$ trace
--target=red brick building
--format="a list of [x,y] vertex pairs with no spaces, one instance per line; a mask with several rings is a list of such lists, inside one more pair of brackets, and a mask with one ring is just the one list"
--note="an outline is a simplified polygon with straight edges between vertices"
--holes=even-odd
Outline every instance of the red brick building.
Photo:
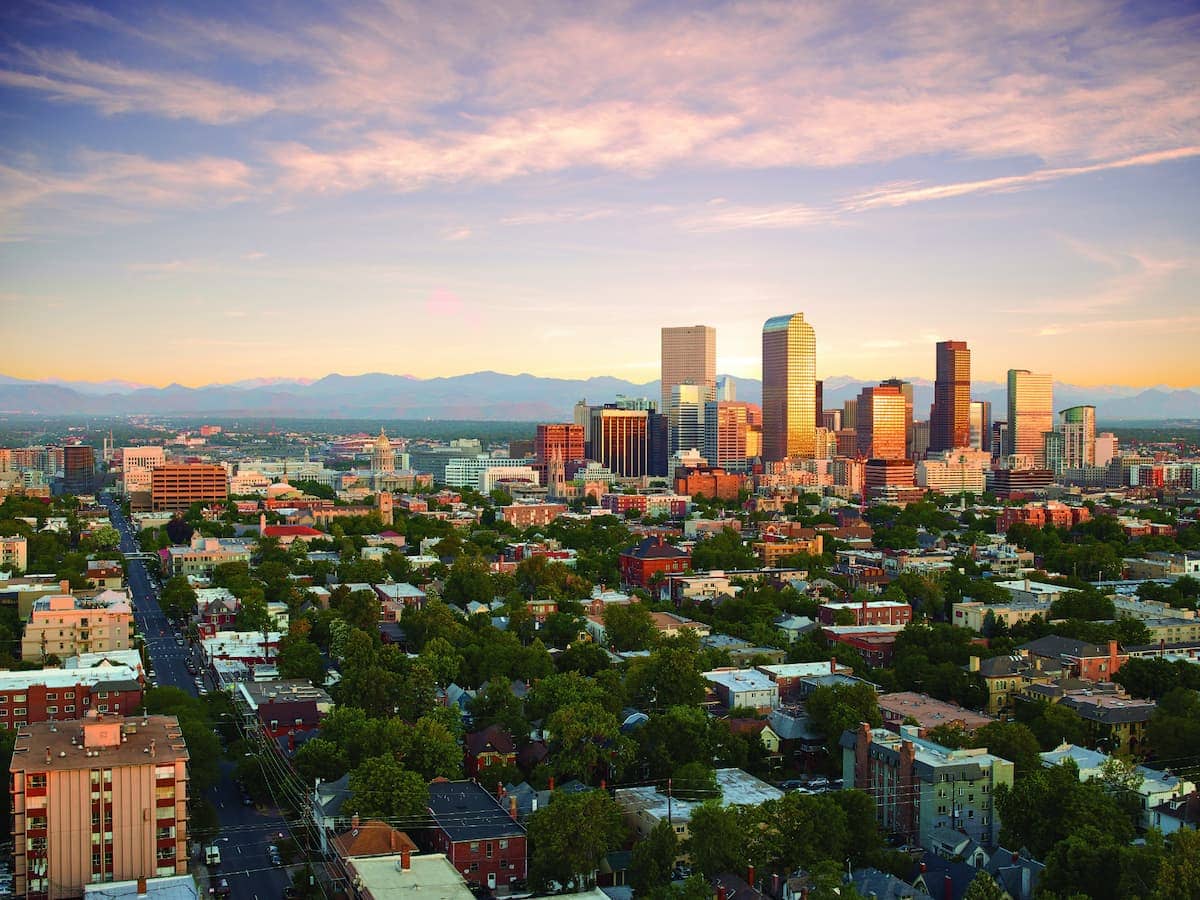
[[502,519],[507,523],[519,529],[526,529],[532,527],[539,527],[547,525],[568,511],[568,506],[561,504],[540,504],[518,504],[501,507],[500,511]]
[[691,551],[679,548],[667,543],[662,536],[649,536],[630,549],[623,551],[619,557],[619,565],[623,584],[633,587],[649,588],[657,572],[664,575],[681,573],[688,570],[691,564]]
[[465,763],[466,773],[469,777],[482,779],[486,783],[487,769],[515,766],[517,757],[517,749],[512,737],[502,728],[497,725],[492,725],[485,729],[468,734],[464,737],[465,749]]
[[137,672],[125,666],[105,666],[91,669],[50,669],[0,672],[0,728],[13,728],[34,723],[80,719],[93,710],[99,713],[131,714],[141,705],[143,688]]
[[1002,510],[997,519],[996,534],[1003,534],[1014,524],[1021,523],[1039,529],[1048,524],[1058,528],[1069,529],[1079,524],[1089,521],[1092,517],[1089,508],[1081,506],[1076,507],[1053,501],[1041,504],[1029,504],[1019,507],[1008,507]]
[[728,472],[722,468],[708,467],[687,470],[683,473],[677,473],[675,480],[675,491],[680,494],[728,500],[736,500],[743,489],[747,486],[748,478],[742,474]]
[[861,603],[832,603],[822,604],[817,611],[819,622],[824,625],[840,624],[835,621],[839,612],[852,614],[854,622],[845,623],[859,626],[876,625],[906,625],[912,620],[912,608],[910,604],[896,601],[879,601],[869,603],[864,599]]
[[435,823],[432,836],[433,850],[444,854],[469,884],[493,890],[499,887],[508,887],[527,878],[527,841],[525,829],[517,820],[515,796],[508,811],[477,782],[437,780],[429,785],[429,811]]

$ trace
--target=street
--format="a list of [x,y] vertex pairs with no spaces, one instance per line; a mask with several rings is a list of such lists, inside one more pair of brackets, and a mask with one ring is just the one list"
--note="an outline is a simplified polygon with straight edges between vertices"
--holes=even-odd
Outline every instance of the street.
[[[288,871],[271,863],[267,849],[287,833],[285,821],[276,809],[261,811],[256,807],[243,805],[242,794],[235,782],[235,763],[222,759],[220,781],[209,790],[208,798],[216,808],[221,830],[216,840],[222,863],[210,873],[227,879],[233,900],[277,900],[290,882]],[[128,560],[127,576],[133,599],[135,622],[147,645],[157,685],[178,687],[195,697],[198,693],[194,678],[187,669],[190,656],[195,661],[208,689],[211,685],[197,651],[187,642],[186,632],[176,629],[161,610],[157,597],[157,580],[151,577],[142,560]],[[120,550],[126,554],[140,552],[136,534],[114,498],[105,494],[104,502],[121,537]],[[196,847],[190,855],[193,860],[204,857]]]

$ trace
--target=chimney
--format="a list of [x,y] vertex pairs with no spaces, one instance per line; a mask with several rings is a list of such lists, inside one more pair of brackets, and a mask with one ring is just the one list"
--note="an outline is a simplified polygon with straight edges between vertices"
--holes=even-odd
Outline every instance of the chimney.
[[969,660],[969,672],[979,672],[980,670],[981,658],[978,656],[972,655]]
[[149,747],[149,752],[152,759],[156,757],[156,739],[151,739]]
[[954,890],[952,877],[949,873],[944,876],[944,890],[943,892],[944,900],[954,900]]
[[919,863],[919,872],[923,874],[927,871],[927,864],[923,861]]
[[1117,665],[1117,659],[1119,652],[1118,640],[1111,640],[1108,642],[1109,658],[1108,673],[1110,681],[1112,674],[1116,671]]
[[773,897],[778,898],[780,897],[781,878],[779,874],[777,873],[772,875],[772,888],[771,892]]
[[136,888],[138,898],[139,897],[148,896],[147,880],[145,876],[138,876]]
[[548,790],[552,792],[555,790],[555,777],[550,775],[548,783]]
[[45,761],[48,765],[52,760],[52,755],[50,747],[46,747],[45,752]]
[[830,658],[830,674],[837,674],[837,660],[836,656]]
[[60,581],[60,589],[63,594],[70,594],[70,583],[69,579],[64,579]]
[[402,870],[407,871],[411,869],[411,847],[407,845],[402,849],[401,856],[401,862]]
[[502,782],[498,781],[496,794],[497,798],[503,798],[506,793]]
[[1014,865],[1018,864],[1020,859],[1019,855],[1019,851],[1014,850],[1011,855],[1011,860]]
[[747,873],[747,882],[753,889],[755,885],[755,867],[752,865],[748,866]]
[[606,779],[601,778],[600,790],[605,792],[606,788]]
[[360,818],[357,813],[352,816],[351,823],[351,829],[356,830],[359,828]]
[[727,892],[726,888],[723,884],[718,886],[717,895],[717,900],[727,900]]
[[515,822],[518,818],[518,802],[516,796],[509,796],[509,814]]
[[264,533],[266,525],[266,519],[265,512],[260,512],[259,525],[260,530],[260,534]]

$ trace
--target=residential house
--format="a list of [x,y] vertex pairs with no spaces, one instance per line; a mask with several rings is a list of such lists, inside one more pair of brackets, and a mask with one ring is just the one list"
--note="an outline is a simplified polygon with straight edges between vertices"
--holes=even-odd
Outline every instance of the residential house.
[[429,811],[434,821],[432,844],[464,877],[469,885],[493,891],[500,887],[508,888],[527,878],[527,842],[525,829],[517,820],[514,798],[508,811],[477,782],[435,780],[429,787]]
[[702,677],[712,685],[725,711],[729,712],[736,709],[750,709],[761,713],[770,711],[779,705],[779,692],[777,684],[765,674],[755,669],[720,669],[702,673]]
[[1129,658],[1120,648],[1116,640],[1109,641],[1106,648],[1087,642],[1055,635],[1048,635],[1020,645],[1017,649],[1028,657],[1059,662],[1073,677],[1092,682],[1102,682],[1111,681],[1113,676]]
[[470,733],[465,736],[465,762],[466,774],[470,777],[486,781],[488,769],[514,767],[517,763],[517,749],[511,735],[501,727],[493,724],[480,731]]
[[645,538],[633,547],[621,552],[618,559],[623,585],[648,589],[655,587],[660,579],[668,575],[682,573],[689,569],[691,564],[691,550],[670,545],[662,535],[652,535]]

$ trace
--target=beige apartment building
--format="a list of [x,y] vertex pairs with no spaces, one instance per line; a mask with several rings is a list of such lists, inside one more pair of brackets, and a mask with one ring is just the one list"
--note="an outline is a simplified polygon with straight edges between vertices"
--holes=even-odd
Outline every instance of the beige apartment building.
[[83,600],[70,595],[44,597],[34,601],[30,619],[26,624],[21,649],[23,660],[37,660],[52,655],[62,658],[93,652],[104,652],[127,649],[132,646],[133,625],[131,604],[125,594],[117,591],[104,591],[93,599]]
[[85,885],[187,874],[187,751],[175,716],[137,718],[94,716],[79,722],[37,723],[19,730],[9,771],[15,859],[14,876],[17,897],[51,900],[81,896]]

